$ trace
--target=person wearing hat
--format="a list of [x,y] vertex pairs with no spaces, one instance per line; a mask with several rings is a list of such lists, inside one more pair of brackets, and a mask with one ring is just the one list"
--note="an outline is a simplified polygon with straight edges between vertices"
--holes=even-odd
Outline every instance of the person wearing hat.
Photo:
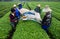
[[18,21],[17,22],[18,24],[21,14],[19,10],[22,8],[22,4],[19,4],[17,9],[17,7],[14,7],[16,14],[15,12],[16,16],[16,17]]
[[17,6],[15,3],[12,8],[14,8],[16,11]]
[[41,13],[41,7],[39,3],[34,10],[39,13]]
[[22,4],[20,4],[22,3],[18,4],[18,8],[21,9],[22,9]]
[[45,8],[41,11],[46,13],[47,12],[51,12],[52,11],[49,6],[50,5],[45,5]]
[[42,21],[42,27],[47,33],[48,31],[49,26],[50,27],[52,19],[51,9],[46,5],[45,9],[43,10],[45,13],[45,15]]
[[17,24],[17,20],[15,16],[15,9],[13,8],[11,8],[11,12],[10,15],[9,15],[12,28],[12,29],[16,29],[15,28]]
[[18,5],[19,11],[21,14],[22,15],[26,12],[30,11],[29,10],[25,8],[24,9],[21,3],[16,4]]

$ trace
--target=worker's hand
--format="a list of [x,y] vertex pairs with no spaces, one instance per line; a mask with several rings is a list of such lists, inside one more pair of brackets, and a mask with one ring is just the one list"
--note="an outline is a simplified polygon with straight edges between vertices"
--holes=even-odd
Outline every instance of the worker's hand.
[[18,20],[14,21],[17,22],[17,21]]
[[12,15],[14,16],[13,12]]
[[26,18],[26,16],[21,17],[24,18]]

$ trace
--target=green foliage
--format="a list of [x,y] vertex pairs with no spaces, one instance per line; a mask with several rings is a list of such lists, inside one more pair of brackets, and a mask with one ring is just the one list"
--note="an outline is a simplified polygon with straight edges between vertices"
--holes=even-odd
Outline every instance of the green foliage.
[[7,38],[8,34],[11,29],[10,23],[9,20],[9,13],[7,14],[3,17],[0,19],[0,39],[4,39]]
[[8,2],[9,3],[5,2],[0,2],[0,18],[4,16],[5,14],[9,12],[14,3]]
[[41,28],[40,24],[37,23],[33,21],[20,21],[16,29],[15,33],[13,37],[13,39],[41,39],[39,38],[44,39],[49,39],[49,38],[45,31]]
[[49,29],[50,31],[56,39],[60,39],[60,21],[59,21],[55,18],[53,18],[52,21],[52,23]]

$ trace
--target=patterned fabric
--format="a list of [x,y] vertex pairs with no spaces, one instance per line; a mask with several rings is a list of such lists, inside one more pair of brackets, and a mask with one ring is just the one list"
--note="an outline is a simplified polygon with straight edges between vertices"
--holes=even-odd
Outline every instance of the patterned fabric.
[[49,27],[51,23],[51,19],[52,17],[50,12],[47,12],[42,21],[42,25],[43,29],[48,28]]

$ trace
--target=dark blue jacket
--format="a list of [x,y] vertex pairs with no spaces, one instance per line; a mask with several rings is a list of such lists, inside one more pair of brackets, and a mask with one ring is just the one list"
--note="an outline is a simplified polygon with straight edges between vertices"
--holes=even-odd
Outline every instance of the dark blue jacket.
[[39,13],[41,13],[41,8],[40,7],[36,7],[34,10]]
[[20,13],[16,7],[16,12],[15,10],[16,14],[15,12],[17,18],[20,19]]

